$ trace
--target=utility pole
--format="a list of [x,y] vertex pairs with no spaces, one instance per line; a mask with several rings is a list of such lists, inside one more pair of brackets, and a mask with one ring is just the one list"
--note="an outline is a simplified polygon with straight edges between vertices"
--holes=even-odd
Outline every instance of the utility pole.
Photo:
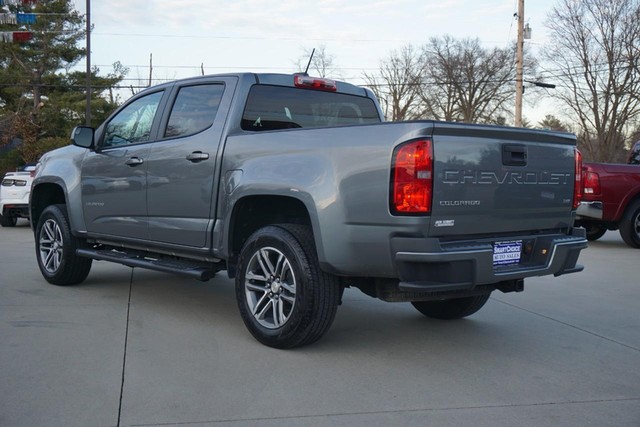
[[86,60],[86,109],[85,113],[86,119],[86,126],[91,126],[91,35],[90,4],[90,0],[86,0],[86,49],[87,53]]
[[149,73],[148,86],[146,87],[150,87],[152,83],[152,76],[153,66],[152,57],[152,53],[150,53],[150,68]]
[[516,86],[515,109],[515,127],[522,127],[522,111],[523,89],[523,57],[524,35],[524,0],[518,0],[517,24],[517,41],[516,64]]

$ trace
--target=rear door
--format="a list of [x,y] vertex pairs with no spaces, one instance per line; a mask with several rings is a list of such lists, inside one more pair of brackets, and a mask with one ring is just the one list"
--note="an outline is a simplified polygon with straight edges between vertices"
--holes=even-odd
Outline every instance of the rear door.
[[572,135],[506,128],[445,124],[437,123],[434,128],[434,194],[431,221],[431,234],[435,236],[459,236],[516,232],[534,230],[548,230],[571,227],[573,219],[572,213],[575,163],[574,139]]
[[211,218],[218,185],[217,161],[223,130],[237,81],[233,76],[207,80],[198,80],[196,84],[187,82],[175,87],[161,123],[158,141],[151,145],[147,167],[147,209],[149,217],[149,237],[154,241],[184,246],[203,247],[211,233],[213,222]]

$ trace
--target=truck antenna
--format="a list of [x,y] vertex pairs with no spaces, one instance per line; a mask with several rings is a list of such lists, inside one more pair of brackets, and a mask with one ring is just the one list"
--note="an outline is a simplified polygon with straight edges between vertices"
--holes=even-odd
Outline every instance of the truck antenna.
[[315,48],[313,48],[313,49],[310,56],[308,63],[304,72],[305,75],[308,75],[308,71],[315,52]]

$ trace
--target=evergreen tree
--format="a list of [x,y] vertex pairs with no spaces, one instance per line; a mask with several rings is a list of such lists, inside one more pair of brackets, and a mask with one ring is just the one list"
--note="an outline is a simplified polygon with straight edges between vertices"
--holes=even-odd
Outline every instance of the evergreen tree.
[[[17,137],[24,141],[20,147],[23,161],[33,162],[45,151],[68,143],[71,130],[74,126],[85,122],[85,107],[86,103],[85,72],[71,71],[72,67],[86,57],[86,49],[80,45],[86,36],[85,17],[75,10],[72,0],[40,0],[36,2],[12,2],[3,11],[16,14],[17,22],[0,26],[2,32],[19,32],[20,37],[14,37],[14,43],[6,42],[0,43],[0,129],[4,143]],[[111,91],[129,71],[116,62],[113,72],[105,77],[98,76],[98,68],[92,69],[92,96],[91,100],[92,120],[95,125],[103,120],[117,105]]]

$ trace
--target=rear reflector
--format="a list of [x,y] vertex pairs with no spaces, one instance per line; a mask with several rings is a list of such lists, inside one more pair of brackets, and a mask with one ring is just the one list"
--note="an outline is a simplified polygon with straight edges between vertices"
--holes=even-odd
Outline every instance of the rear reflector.
[[337,89],[337,85],[335,81],[328,79],[321,78],[317,78],[301,75],[294,75],[294,83],[296,87],[319,90],[335,92]]
[[427,139],[408,142],[396,147],[393,154],[390,211],[395,214],[428,214],[431,210],[431,206],[433,179],[433,166],[432,141]]

